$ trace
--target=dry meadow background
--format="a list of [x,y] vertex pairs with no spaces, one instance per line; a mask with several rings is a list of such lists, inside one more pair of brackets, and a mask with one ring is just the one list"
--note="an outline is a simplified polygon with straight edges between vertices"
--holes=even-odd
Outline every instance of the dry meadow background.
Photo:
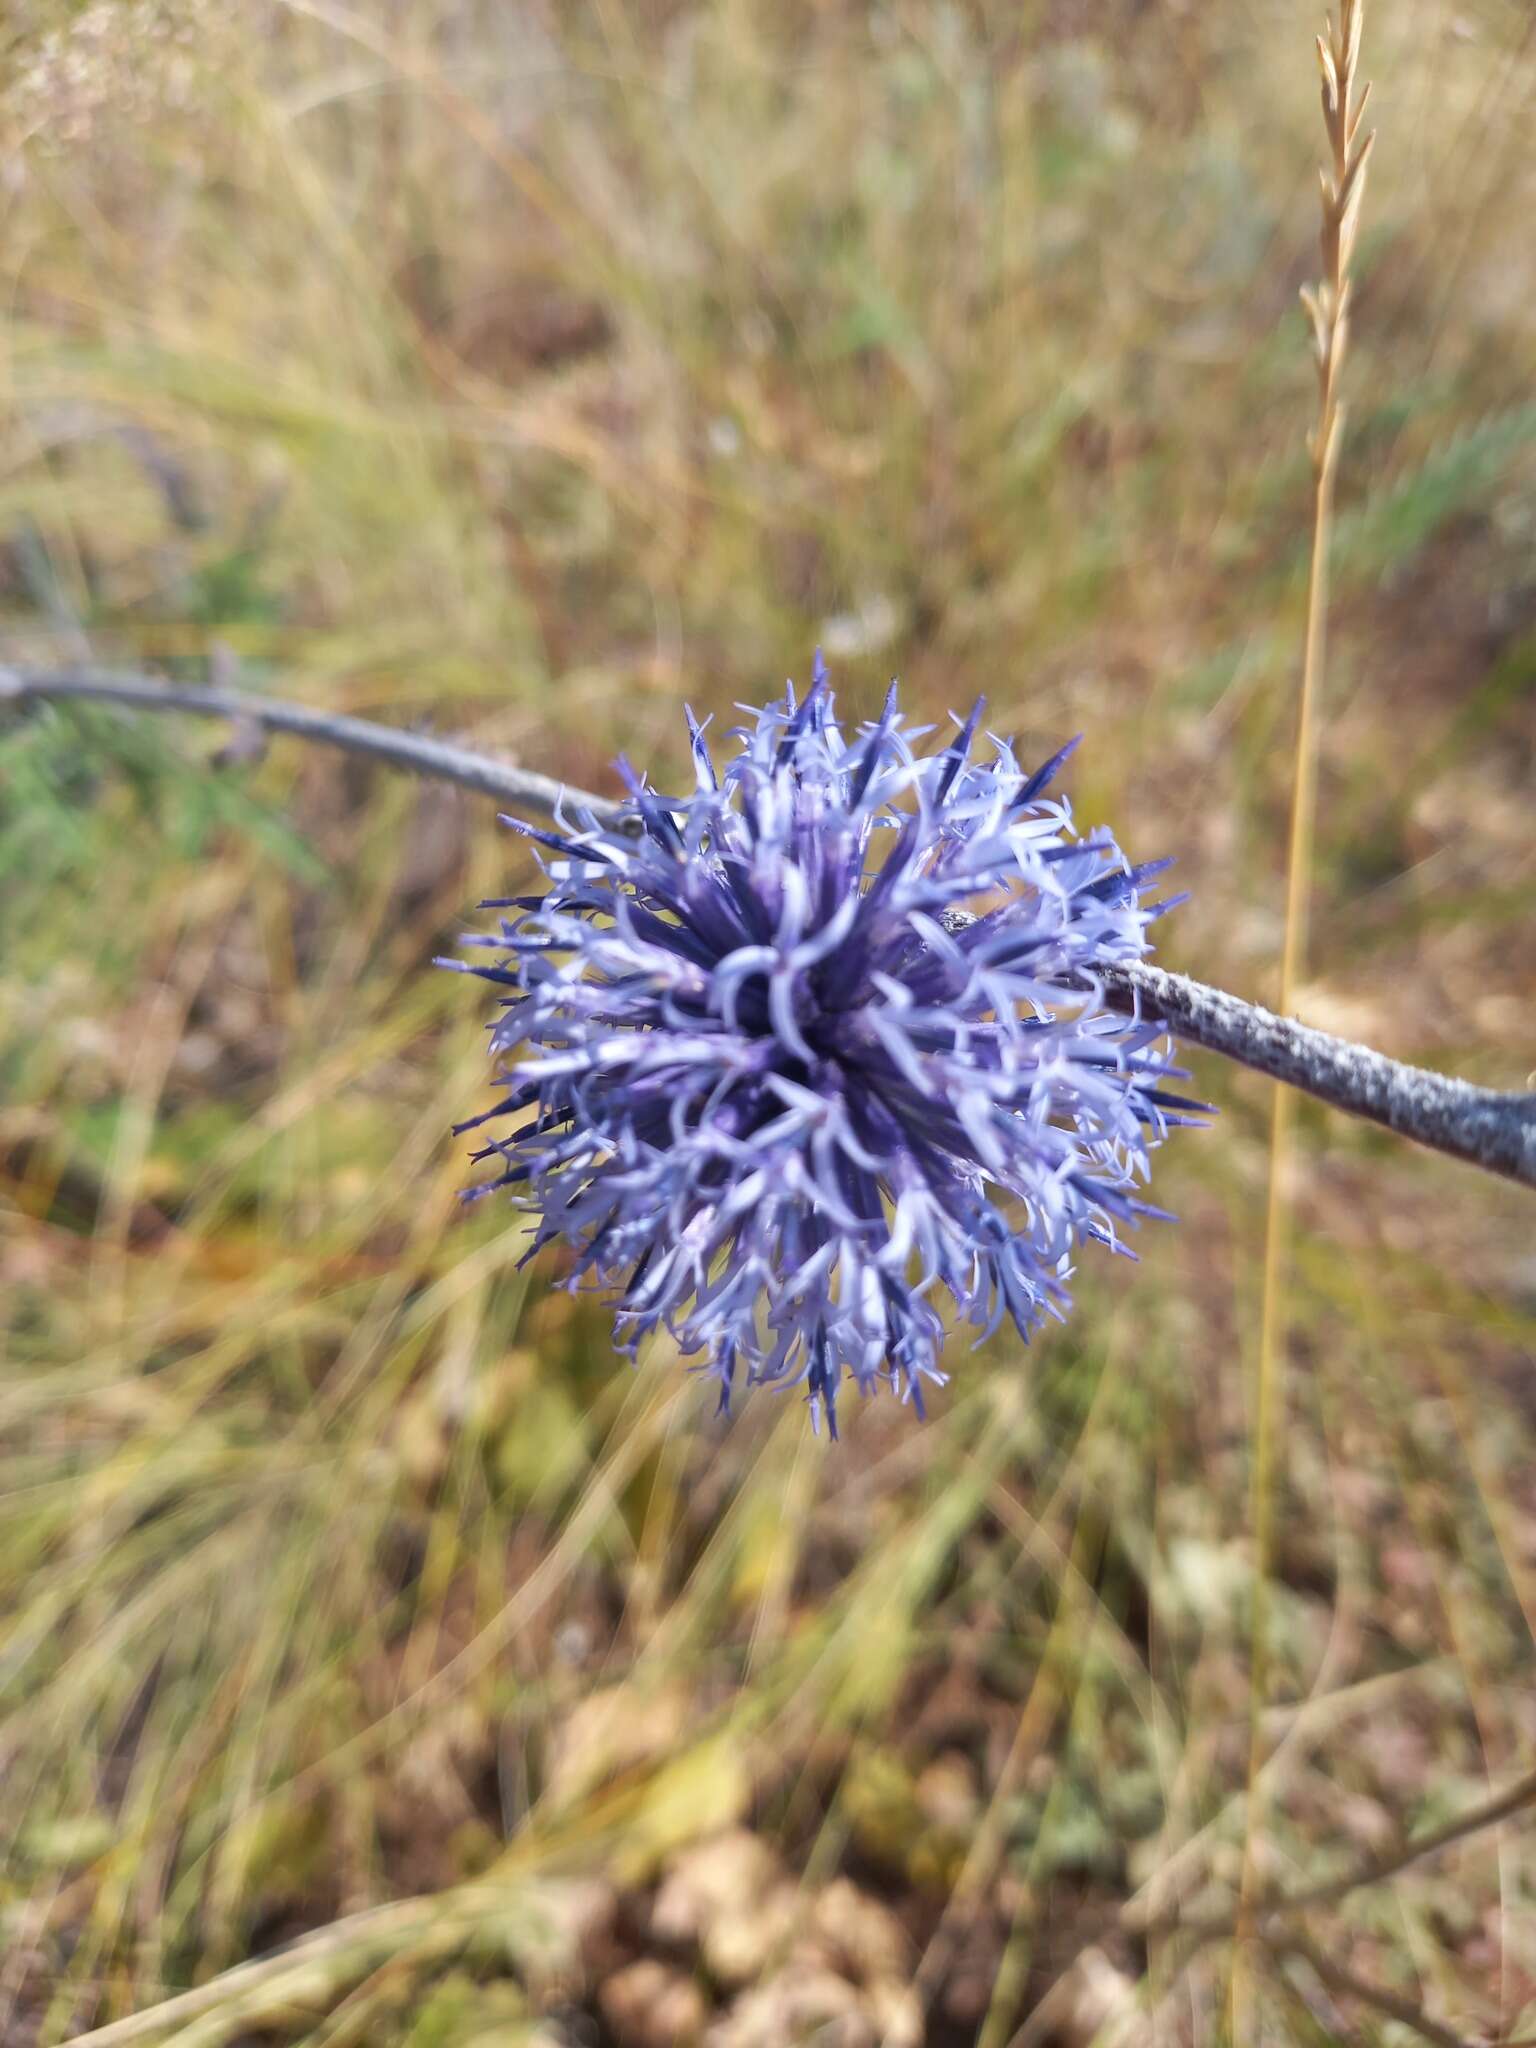
[[[1310,1107],[1303,1114],[1261,1788],[1251,1790],[1252,1404],[1268,1149],[1267,1086],[1194,1055],[1217,1125],[1169,1143],[1139,1266],[1085,1257],[1075,1319],[1040,1343],[964,1348],[926,1426],[891,1403],[850,1407],[841,1448],[813,1440],[799,1402],[760,1398],[724,1433],[673,1355],[616,1363],[602,1312],[525,1273],[506,1210],[458,1210],[465,1149],[446,1129],[482,1099],[484,1004],[429,959],[528,863],[478,801],[280,742],[263,757],[186,723],[71,709],[11,718],[0,744],[0,2043],[51,2045],[196,1993],[117,2041],[422,2048],[956,2048],[1103,2043],[1510,2041],[1536,2034],[1536,1814],[1524,1814],[1290,1922],[1233,2007],[1230,1916],[1246,1837],[1265,1884],[1311,1886],[1447,1822],[1536,1766],[1536,1214],[1529,1195]],[[1292,0],[292,0],[11,0],[0,23],[0,658],[95,655],[437,729],[602,789],[620,747],[666,782],[684,763],[682,703],[724,716],[827,653],[845,709],[867,715],[892,674],[932,717],[987,693],[991,723],[1041,754],[1083,729],[1071,793],[1140,859],[1171,851],[1193,900],[1159,929],[1162,961],[1259,999],[1274,990],[1306,562],[1312,377],[1296,290],[1316,269],[1316,20]],[[1381,133],[1359,251],[1305,1016],[1421,1062],[1513,1087],[1536,1065],[1536,31],[1514,0],[1379,0],[1366,32]]]

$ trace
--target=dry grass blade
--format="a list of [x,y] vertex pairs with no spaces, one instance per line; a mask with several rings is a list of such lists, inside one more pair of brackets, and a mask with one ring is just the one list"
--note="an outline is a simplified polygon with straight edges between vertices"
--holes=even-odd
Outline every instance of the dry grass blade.
[[128,2048],[128,2044],[166,2036],[210,2046],[254,2027],[281,2021],[391,1958],[421,1952],[434,1956],[453,1952],[487,1924],[515,1931],[516,1940],[536,1953],[541,1943],[558,1954],[562,1924],[580,1916],[580,1896],[563,1897],[558,1885],[537,1886],[524,1879],[466,1884],[449,1893],[400,1900],[363,1910],[299,1938],[277,1952],[243,1963],[184,1993],[76,2037],[90,2048]]

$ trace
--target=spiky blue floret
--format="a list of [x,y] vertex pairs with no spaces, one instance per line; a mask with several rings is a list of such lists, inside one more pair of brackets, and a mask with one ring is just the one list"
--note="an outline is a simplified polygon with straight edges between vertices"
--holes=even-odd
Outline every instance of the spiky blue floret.
[[573,1287],[589,1274],[618,1292],[616,1339],[628,1353],[661,1326],[719,1382],[722,1410],[738,1384],[803,1385],[833,1432],[844,1375],[866,1393],[884,1380],[921,1409],[923,1381],[943,1382],[941,1298],[985,1335],[1009,1317],[1022,1334],[1065,1310],[1074,1243],[1088,1237],[1121,1251],[1120,1229],[1151,1210],[1131,1192],[1148,1174],[1148,1148],[1195,1106],[1161,1086],[1172,1072],[1160,1028],[1107,1010],[1094,971],[1147,952],[1144,885],[1165,863],[1132,868],[1106,831],[1075,835],[1067,802],[1046,792],[1071,747],[1028,774],[999,739],[973,761],[980,706],[950,745],[920,756],[892,689],[880,718],[845,737],[819,656],[811,689],[754,713],[720,768],[690,713],[694,793],[663,798],[620,762],[630,797],[618,826],[579,809],[552,834],[518,826],[541,848],[548,893],[485,905],[503,911],[499,932],[466,940],[499,956],[494,965],[452,963],[505,989],[490,1041],[503,1070],[499,1101],[460,1130],[518,1120],[474,1156],[501,1167],[469,1196],[511,1187],[538,1217],[530,1254],[557,1240],[575,1248]]

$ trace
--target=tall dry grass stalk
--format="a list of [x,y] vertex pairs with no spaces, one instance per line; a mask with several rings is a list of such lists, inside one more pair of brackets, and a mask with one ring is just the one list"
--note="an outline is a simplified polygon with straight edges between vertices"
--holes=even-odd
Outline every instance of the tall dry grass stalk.
[[1286,912],[1279,994],[1280,1012],[1288,1012],[1304,970],[1315,807],[1317,702],[1325,665],[1328,576],[1334,488],[1344,414],[1339,388],[1349,335],[1350,267],[1374,132],[1359,140],[1360,123],[1371,91],[1368,83],[1354,100],[1364,9],[1362,0],[1345,0],[1338,28],[1329,20],[1327,37],[1317,37],[1325,125],[1333,158],[1332,167],[1321,169],[1322,275],[1316,289],[1303,287],[1301,297],[1312,326],[1319,387],[1318,419],[1308,443],[1314,472],[1315,502],[1305,650],[1297,728],[1289,844]]
[[[1317,40],[1324,124],[1333,161],[1321,170],[1321,280],[1301,294],[1311,324],[1319,387],[1318,413],[1308,444],[1313,473],[1314,505],[1304,656],[1296,724],[1284,926],[1277,1009],[1289,1015],[1305,970],[1316,801],[1319,705],[1325,670],[1329,569],[1335,483],[1344,418],[1340,387],[1350,328],[1351,265],[1374,130],[1361,139],[1360,128],[1371,87],[1357,91],[1364,0],[1343,0],[1340,15]],[[1259,1792],[1268,1660],[1268,1581],[1272,1560],[1277,1455],[1284,1401],[1285,1291],[1289,1260],[1296,1095],[1278,1084],[1273,1095],[1260,1335],[1256,1376],[1253,1514],[1255,1566],[1251,1656],[1249,1793],[1233,1986],[1234,2039],[1254,2038],[1247,2009],[1245,1956],[1253,1933],[1253,1908],[1262,1880],[1257,1853],[1265,1820]]]

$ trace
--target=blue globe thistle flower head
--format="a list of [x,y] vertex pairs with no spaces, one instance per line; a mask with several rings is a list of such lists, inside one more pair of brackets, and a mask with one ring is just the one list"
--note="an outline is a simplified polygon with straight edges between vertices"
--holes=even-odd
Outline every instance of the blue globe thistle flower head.
[[497,1103],[457,1129],[491,1129],[477,1158],[500,1169],[467,1194],[513,1189],[537,1220],[528,1257],[557,1240],[574,1249],[570,1285],[592,1276],[617,1293],[616,1342],[628,1353],[663,1327],[718,1383],[722,1411],[739,1385],[801,1386],[835,1437],[839,1389],[892,1386],[921,1412],[924,1382],[943,1382],[944,1309],[987,1336],[1006,1318],[1024,1335],[1066,1310],[1074,1247],[1085,1238],[1123,1252],[1123,1228],[1153,1211],[1138,1196],[1152,1145],[1198,1106],[1170,1093],[1162,1029],[1106,1008],[1095,970],[1147,952],[1145,883],[1167,863],[1132,867],[1107,832],[1075,833],[1068,804],[1049,789],[1071,746],[1029,773],[997,738],[977,746],[980,705],[950,743],[919,751],[932,729],[907,725],[893,687],[879,719],[845,733],[818,654],[812,687],[752,714],[719,764],[690,713],[694,791],[664,798],[621,761],[629,797],[616,820],[579,808],[549,833],[507,819],[540,847],[547,891],[481,906],[503,912],[498,932],[466,940],[499,956],[492,965],[449,962],[505,991],[490,1041],[503,1073]]

